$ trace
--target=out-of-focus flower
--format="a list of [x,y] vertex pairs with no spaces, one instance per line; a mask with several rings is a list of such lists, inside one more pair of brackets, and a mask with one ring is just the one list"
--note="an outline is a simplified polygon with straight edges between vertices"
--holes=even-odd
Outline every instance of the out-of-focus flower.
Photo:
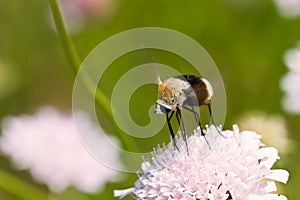
[[[198,131],[195,135],[189,137],[189,155],[181,151],[176,153],[173,146],[171,145],[164,149],[157,149],[153,154],[153,165],[148,161],[144,161],[142,165],[143,173],[139,174],[139,178],[136,182],[134,188],[130,188],[126,190],[115,190],[115,196],[119,197],[123,197],[130,194],[137,199],[204,199],[213,200],[217,199],[224,200],[234,199],[239,200],[283,200],[287,197],[274,193],[277,189],[275,181],[287,183],[289,173],[285,170],[280,169],[272,170],[270,169],[279,157],[275,148],[271,147],[261,147],[260,136],[256,133],[252,131],[247,131],[239,132],[239,128],[235,125],[232,131],[222,131],[223,137],[219,137],[215,146],[207,156],[201,157],[201,146],[206,145],[205,141]],[[213,126],[207,129],[207,135],[212,134],[217,131]],[[181,138],[178,145],[184,145]]]
[[281,15],[287,18],[292,18],[299,17],[300,15],[300,0],[274,0],[278,8]]
[[114,12],[116,5],[116,0],[60,0],[60,5],[68,28],[71,32],[75,33],[79,31],[86,24],[93,21],[98,22],[102,21],[110,17]]
[[286,153],[290,151],[292,147],[292,142],[288,137],[288,131],[286,125],[285,119],[281,116],[279,115],[275,115],[269,116],[257,113],[250,114],[250,113],[240,117],[238,121],[241,129],[246,130],[252,130],[262,135],[262,142],[267,145],[276,147],[279,151],[279,152]]
[[284,61],[290,71],[285,75],[283,77],[281,81],[281,87],[282,89],[285,93],[282,103],[283,108],[287,111],[292,113],[299,114],[300,114],[300,44],[299,47],[294,48],[286,51],[284,55]]
[[[64,115],[51,108],[43,108],[37,114],[32,116],[26,115],[15,117],[7,117],[2,124],[2,135],[0,139],[0,148],[3,154],[7,155],[15,164],[18,168],[28,170],[37,181],[47,184],[52,191],[59,192],[70,186],[74,186],[83,191],[88,192],[97,192],[107,181],[116,179],[117,175],[116,171],[98,163],[85,149],[81,143],[76,130],[72,115]],[[105,153],[110,155],[111,159],[118,163],[120,154],[103,143],[98,138],[105,140],[104,136],[98,133],[94,125],[84,113],[81,119],[86,125],[86,134],[96,138],[100,141],[99,146]],[[116,143],[114,138],[109,138]]]
[[18,82],[18,73],[14,70],[13,66],[10,65],[2,60],[0,60],[0,99],[5,96],[8,95],[15,90]]

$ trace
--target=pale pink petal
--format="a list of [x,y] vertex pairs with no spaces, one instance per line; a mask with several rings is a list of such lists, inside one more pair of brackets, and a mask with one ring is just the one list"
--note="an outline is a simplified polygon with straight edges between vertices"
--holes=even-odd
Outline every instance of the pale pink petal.
[[251,194],[247,197],[247,200],[265,200],[265,198],[263,196]]
[[274,0],[278,8],[281,15],[287,18],[295,18],[300,16],[300,1],[298,0]]
[[275,170],[271,170],[269,175],[266,178],[274,180],[279,182],[286,183],[287,183],[289,176],[289,172],[287,170],[277,169],[273,169]]
[[[52,108],[44,108],[34,115],[26,115],[15,117],[7,117],[2,122],[2,134],[0,138],[0,149],[3,154],[9,157],[18,168],[28,170],[37,181],[47,184],[50,189],[55,192],[59,192],[70,186],[74,186],[79,189],[86,192],[97,192],[107,181],[114,180],[118,174],[113,170],[99,163],[89,154],[81,143],[77,134],[73,118],[71,114],[63,114]],[[111,160],[119,164],[119,153],[102,144],[100,141],[104,139],[95,126],[89,119],[87,115],[82,115],[83,123],[87,125],[85,134],[95,138],[100,136],[99,147],[102,151],[106,151]],[[114,137],[110,139],[117,141]]]
[[268,194],[264,195],[265,199],[268,200],[287,200],[287,199],[284,195],[276,194]]
[[[285,181],[288,177],[285,173],[281,171],[273,173],[270,169],[278,158],[279,160],[277,149],[268,147],[261,148],[260,135],[252,131],[244,131],[240,132],[238,126],[234,125],[233,131],[222,131],[223,137],[219,136],[216,141],[214,147],[210,152],[206,152],[206,157],[201,151],[205,150],[204,145],[208,146],[198,128],[194,134],[188,138],[189,144],[189,155],[180,148],[185,144],[179,133],[177,136],[177,144],[181,151],[174,150],[172,143],[163,149],[158,148],[153,152],[152,163],[144,159],[142,166],[143,171],[136,182],[134,187],[130,192],[138,199],[204,199],[215,200],[220,199],[224,200],[229,199],[265,199],[270,197],[264,195],[277,190],[275,181]],[[215,128],[208,127],[206,130],[207,135],[212,134],[219,134]],[[266,182],[266,178],[271,179]]]
[[114,190],[114,197],[119,197],[119,199],[122,199],[126,196],[132,193],[132,192],[134,188],[127,188],[129,189],[119,190]]
[[[296,47],[286,51],[284,58],[285,63],[290,70],[287,74],[283,76],[280,84],[282,89],[285,93],[285,95],[282,100],[282,107],[288,112],[296,114],[300,114],[300,83],[299,85],[300,77],[300,46]],[[292,0],[299,3],[297,4],[300,4],[299,0]]]
[[262,187],[264,191],[268,193],[273,192],[277,190],[277,187],[275,181],[267,181],[267,182],[261,185],[261,187]]
[[277,149],[276,149],[273,147],[267,147],[259,149],[259,150],[257,154],[258,155],[258,159],[261,159],[260,166],[263,166],[269,169],[270,169],[279,158]]
[[[298,48],[293,48],[295,49],[291,49],[285,52],[284,59],[285,63],[289,69],[300,74],[300,49]],[[299,2],[300,4],[300,1]]]
[[262,196],[256,195],[254,195],[252,194],[248,196],[247,200],[287,200],[287,198],[285,196],[277,194],[267,194]]

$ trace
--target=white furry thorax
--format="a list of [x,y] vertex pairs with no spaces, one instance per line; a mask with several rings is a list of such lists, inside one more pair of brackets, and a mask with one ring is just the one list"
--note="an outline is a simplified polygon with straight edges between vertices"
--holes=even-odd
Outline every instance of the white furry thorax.
[[181,80],[177,78],[169,78],[161,83],[158,88],[158,99],[156,103],[164,106],[167,108],[171,108],[169,109],[174,110],[178,107],[181,107],[186,99],[187,98],[185,94],[184,95],[184,90],[188,90],[191,86],[187,81]]

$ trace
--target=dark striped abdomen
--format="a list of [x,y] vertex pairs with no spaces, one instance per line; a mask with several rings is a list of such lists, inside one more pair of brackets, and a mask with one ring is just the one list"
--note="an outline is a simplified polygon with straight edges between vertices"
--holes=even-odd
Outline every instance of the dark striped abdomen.
[[[192,90],[186,91],[187,98],[184,102],[184,105],[194,106],[198,106],[203,105],[209,103],[210,99],[211,99],[211,95],[209,92],[208,86],[207,86],[206,82],[202,80],[202,78],[192,75],[180,75],[182,76],[178,76],[174,77],[177,78],[181,80],[186,81],[191,85]],[[194,92],[194,93],[192,92],[193,90]],[[195,97],[196,94],[196,99]]]

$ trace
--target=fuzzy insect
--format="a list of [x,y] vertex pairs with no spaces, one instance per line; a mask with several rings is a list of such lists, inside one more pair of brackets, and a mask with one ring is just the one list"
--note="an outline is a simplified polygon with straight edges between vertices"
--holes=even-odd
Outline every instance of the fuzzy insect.
[[188,146],[187,142],[184,124],[182,117],[181,110],[182,108],[193,113],[194,117],[200,128],[201,134],[205,139],[208,145],[209,144],[205,137],[201,124],[199,114],[195,111],[194,107],[197,106],[206,105],[208,106],[211,122],[216,128],[217,128],[214,122],[212,114],[211,103],[211,99],[213,95],[213,90],[211,84],[206,79],[202,78],[192,75],[182,75],[178,76],[172,77],[163,81],[159,80],[158,91],[158,98],[156,102],[156,108],[155,113],[165,114],[167,122],[175,148],[179,150],[178,146],[176,145],[175,136],[173,129],[170,122],[175,112],[176,118],[180,127],[181,132],[186,145],[187,151],[188,153]]

